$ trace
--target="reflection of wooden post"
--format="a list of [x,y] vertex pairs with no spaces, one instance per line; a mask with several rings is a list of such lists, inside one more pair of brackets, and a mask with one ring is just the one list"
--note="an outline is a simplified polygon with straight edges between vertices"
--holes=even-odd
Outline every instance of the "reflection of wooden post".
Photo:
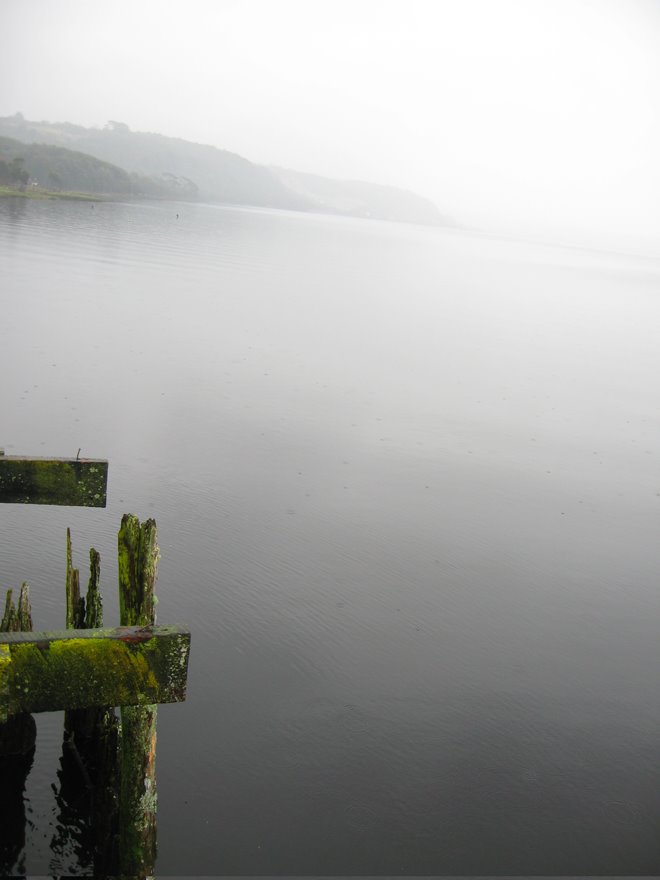
[[[31,714],[18,714],[0,725],[0,779],[2,783],[2,795],[0,799],[0,875],[5,876],[25,873],[22,855],[25,845],[26,817],[24,795],[26,780],[32,765],[35,752],[36,724]],[[12,590],[8,590],[4,616],[0,624],[0,632],[32,631],[32,626],[28,587],[25,583],[21,587],[17,611],[12,599]]]
[[[156,860],[156,785],[155,766],[157,705],[143,707],[121,707],[119,824],[120,832],[120,866],[122,875],[142,877],[153,874]],[[159,549],[156,542],[156,522],[150,519],[141,524],[136,516],[128,514],[123,516],[118,537],[118,556],[120,623],[124,626],[148,626],[155,623],[155,587]]]

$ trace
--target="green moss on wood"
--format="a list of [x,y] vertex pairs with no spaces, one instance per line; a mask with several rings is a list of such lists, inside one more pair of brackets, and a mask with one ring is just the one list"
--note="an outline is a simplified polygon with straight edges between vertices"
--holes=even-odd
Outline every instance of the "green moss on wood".
[[144,705],[184,700],[185,696],[190,635],[186,629],[171,627],[139,627],[31,633],[0,633],[0,693],[6,714],[11,715],[21,712],[36,712],[99,706]]

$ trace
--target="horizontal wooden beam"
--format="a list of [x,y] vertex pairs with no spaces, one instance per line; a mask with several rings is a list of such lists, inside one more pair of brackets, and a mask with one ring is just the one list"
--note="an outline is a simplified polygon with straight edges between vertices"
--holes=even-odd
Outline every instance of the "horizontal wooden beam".
[[10,456],[0,454],[0,503],[14,503],[94,507],[106,507],[108,461],[97,459],[75,459]]
[[190,631],[180,626],[154,626],[147,627],[126,627],[61,631],[0,633],[0,722],[15,714],[23,712],[31,713],[101,706],[147,705],[185,700],[190,642]]

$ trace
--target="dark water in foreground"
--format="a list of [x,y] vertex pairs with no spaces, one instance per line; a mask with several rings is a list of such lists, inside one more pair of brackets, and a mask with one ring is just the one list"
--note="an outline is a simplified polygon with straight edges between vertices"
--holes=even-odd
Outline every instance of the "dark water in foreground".
[[[159,622],[188,624],[193,633],[188,702],[158,710],[159,875],[357,874],[646,874],[660,874],[660,295],[660,261],[478,238],[462,233],[321,217],[202,206],[15,202],[0,201],[1,316],[0,444],[10,453],[109,457],[109,503],[106,511],[0,506],[0,586],[31,584],[36,628],[61,627],[63,619],[64,532],[70,524],[80,568],[92,543],[101,553],[107,624],[117,622],[115,535],[123,511],[157,518],[160,536]],[[61,744],[62,715],[41,715],[35,764],[30,777],[26,869],[30,874],[80,873],[73,852],[50,849],[58,819],[53,790]]]

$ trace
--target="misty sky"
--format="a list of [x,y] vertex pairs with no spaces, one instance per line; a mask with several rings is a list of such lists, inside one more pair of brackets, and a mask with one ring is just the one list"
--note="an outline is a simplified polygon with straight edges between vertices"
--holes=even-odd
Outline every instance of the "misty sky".
[[0,116],[22,111],[26,117],[101,126],[110,118],[136,128],[218,145],[257,161],[343,178],[362,179],[405,187],[431,197],[442,211],[469,222],[503,221],[648,234],[660,234],[660,2],[651,0],[112,0],[0,0]]

